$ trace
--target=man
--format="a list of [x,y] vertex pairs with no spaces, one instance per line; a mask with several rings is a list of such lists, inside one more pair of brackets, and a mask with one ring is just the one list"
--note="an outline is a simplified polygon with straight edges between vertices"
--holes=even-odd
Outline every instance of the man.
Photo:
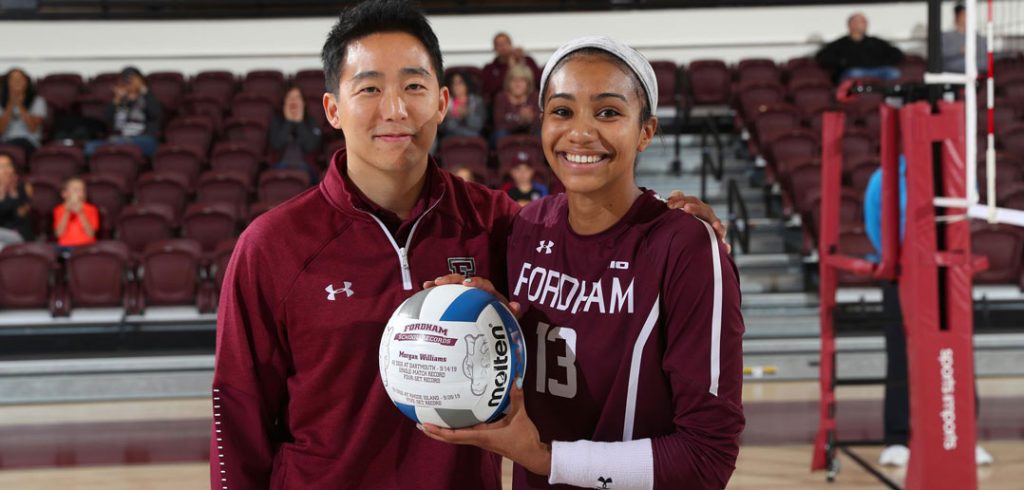
[[852,78],[878,78],[884,80],[894,80],[900,76],[900,71],[896,66],[903,58],[903,53],[897,48],[884,40],[867,35],[868,22],[864,14],[857,12],[848,17],[848,35],[829,43],[817,53],[816,60],[819,65],[832,72],[834,78],[840,81]]
[[[954,8],[954,30],[942,33],[943,70],[947,72],[965,73],[966,10],[963,4],[957,4]],[[986,40],[980,34],[976,34],[976,60],[978,72],[986,71],[986,59],[987,47]]]
[[241,236],[226,270],[218,317],[216,363],[212,391],[214,418],[211,446],[211,488],[500,489],[500,459],[475,448],[450,446],[429,439],[394,407],[379,379],[378,354],[381,334],[395,307],[421,289],[423,282],[452,273],[494,278],[496,284],[505,284],[505,245],[511,221],[520,208],[504,194],[456,178],[438,168],[428,155],[448,106],[449,94],[439,78],[444,71],[437,39],[423,14],[401,0],[370,0],[346,10],[329,33],[322,53],[327,89],[322,101],[331,126],[345,133],[347,150],[334,154],[323,182],[256,219]]
[[522,48],[513,46],[510,36],[504,32],[498,32],[493,39],[493,47],[496,55],[495,59],[483,68],[483,92],[489,100],[503,89],[507,72],[510,66],[523,63],[532,71],[534,82],[540,79],[541,71],[534,59],[526,54]]
[[101,146],[112,143],[126,143],[135,145],[148,157],[152,156],[159,142],[159,135],[161,116],[161,107],[158,98],[149,91],[142,73],[136,67],[127,67],[122,70],[119,81],[114,87],[114,98],[107,107],[105,115],[107,126],[112,129],[112,135],[106,140],[98,140],[87,143],[84,151],[87,156],[91,156]]

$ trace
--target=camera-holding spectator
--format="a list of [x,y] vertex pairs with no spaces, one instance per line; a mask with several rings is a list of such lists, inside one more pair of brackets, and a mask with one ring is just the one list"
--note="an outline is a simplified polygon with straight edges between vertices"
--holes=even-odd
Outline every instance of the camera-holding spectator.
[[538,132],[540,119],[533,90],[533,73],[527,66],[520,64],[509,68],[505,79],[504,90],[496,96],[493,109],[494,129],[492,136],[492,144],[496,144],[501,138],[510,134],[530,134]]
[[848,19],[848,35],[829,43],[817,53],[816,60],[819,65],[832,72],[834,78],[840,81],[855,78],[876,78],[884,80],[894,80],[900,77],[900,71],[896,66],[904,57],[903,53],[893,45],[881,39],[867,35],[868,22],[865,16],[859,12],[851,15]]
[[534,180],[535,170],[531,164],[527,162],[521,162],[510,169],[509,174],[511,182],[506,191],[511,198],[521,206],[525,206],[532,201],[547,196],[549,192],[548,188],[542,184]]
[[112,134],[108,139],[92,141],[85,145],[85,155],[90,156],[100,147],[106,144],[132,144],[140,148],[144,155],[150,158],[157,148],[161,115],[161,107],[158,98],[148,90],[145,78],[137,68],[129,67],[122,70],[119,81],[113,88],[114,96],[106,111],[106,122],[112,130]]
[[320,147],[321,141],[321,131],[314,119],[307,115],[305,103],[301,90],[294,85],[286,92],[282,112],[274,117],[270,124],[268,138],[271,149],[274,153],[271,160],[275,163],[272,168],[287,170],[301,170],[309,174],[311,183],[317,183],[318,175],[314,166],[317,151]]
[[480,136],[486,120],[487,109],[483,100],[476,92],[470,81],[458,72],[453,72],[447,76],[446,85],[450,91],[449,108],[444,120],[441,125],[441,130],[443,137],[457,136],[464,137]]
[[30,213],[30,201],[32,194],[31,185],[19,179],[12,159],[9,155],[0,153],[0,249],[8,245],[34,240],[34,235]]
[[73,177],[64,182],[61,195],[64,200],[62,204],[56,206],[53,212],[54,231],[59,245],[58,249],[62,252],[67,252],[73,247],[91,244],[95,242],[100,223],[98,210],[94,205],[87,203],[86,187],[85,183],[81,178]]
[[532,73],[532,80],[539,80],[541,71],[534,59],[527,55],[521,47],[515,47],[509,35],[504,32],[498,32],[493,39],[493,47],[496,55],[495,59],[483,68],[483,94],[488,98],[494,98],[503,88],[507,73],[510,67],[523,64],[527,65]]
[[45,101],[42,97],[37,95],[34,85],[26,73],[18,68],[11,68],[0,83],[0,139],[3,143],[16,145],[24,149],[26,160],[30,159],[34,150],[41,145],[43,124],[47,114],[47,106]]
[[[957,4],[954,8],[955,27],[953,31],[947,31],[942,34],[942,44],[943,70],[947,72],[965,73],[966,21],[966,10],[963,4]],[[987,42],[983,36],[976,34],[976,60],[978,72],[983,72],[987,69],[986,64]]]

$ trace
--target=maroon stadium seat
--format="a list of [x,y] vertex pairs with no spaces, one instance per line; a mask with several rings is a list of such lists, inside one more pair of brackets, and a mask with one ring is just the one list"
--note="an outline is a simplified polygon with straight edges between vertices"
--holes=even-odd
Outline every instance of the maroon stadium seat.
[[[658,86],[658,91],[659,97],[657,103],[658,107],[677,107],[678,79],[679,68],[674,62],[661,60],[662,61],[650,61],[651,65],[655,73]],[[652,107],[652,111],[658,109]]]
[[140,176],[134,187],[136,201],[140,204],[163,204],[169,207],[174,213],[174,217],[180,217],[188,200],[190,192],[190,183],[184,174],[177,172],[151,171]]
[[230,141],[247,145],[262,154],[266,146],[267,134],[267,125],[257,120],[233,117],[225,121],[223,134],[226,141]]
[[769,161],[773,161],[779,169],[786,165],[782,162],[811,158],[816,158],[820,156],[818,140],[814,133],[804,130],[795,130],[777,136],[773,141],[769,147],[768,156]]
[[276,106],[282,102],[286,86],[285,83],[285,78],[282,72],[278,70],[254,70],[247,73],[242,85],[242,92],[247,93],[256,94],[264,97],[270,100],[270,102]]
[[219,101],[222,107],[227,107],[228,104],[235,92],[237,81],[234,74],[227,71],[213,70],[199,72],[191,79],[191,93],[196,94],[208,95]]
[[83,176],[87,189],[88,201],[97,207],[101,216],[101,231],[104,235],[109,236],[114,227],[114,223],[131,194],[125,179],[121,175],[96,173]]
[[257,201],[250,204],[245,214],[246,225],[250,223],[258,217],[276,206],[276,204]]
[[766,147],[777,138],[794,130],[801,129],[801,123],[800,114],[795,107],[785,104],[777,104],[768,107],[763,111],[756,115],[753,122],[753,128],[758,140],[760,144]]
[[120,73],[116,72],[105,72],[97,75],[90,80],[87,85],[87,92],[100,97],[106,101],[111,101],[114,95],[113,91],[115,86],[120,80]]
[[[858,94],[850,98],[843,103],[843,109],[848,116],[856,120],[860,119],[870,112],[877,112],[884,99],[884,94],[876,91],[874,92],[867,92]],[[871,85],[879,85],[885,83],[875,79],[865,79],[864,83]]]
[[498,176],[503,177],[512,167],[521,162],[526,162],[537,168],[546,167],[546,161],[539,137],[528,135],[510,135],[502,138],[497,142],[497,154],[499,165]]
[[752,82],[757,82],[781,84],[781,72],[776,64],[773,60],[761,58],[753,58],[740,60],[737,65],[735,70],[737,80],[740,84]]
[[199,287],[201,252],[199,244],[195,240],[183,239],[173,239],[153,242],[147,245],[141,256],[140,269],[142,278],[140,299],[138,306],[140,312],[145,306],[162,305],[178,305],[195,304]]
[[67,111],[71,109],[75,100],[84,89],[84,83],[81,75],[72,73],[60,73],[49,75],[41,79],[37,84],[37,93],[43,97],[55,112],[60,112]]
[[989,263],[989,269],[975,274],[974,279],[975,283],[986,284],[1020,284],[1022,269],[1022,256],[1024,256],[1024,230],[1017,226],[1001,224],[992,225],[987,223],[976,222],[972,224],[972,253],[988,257]]
[[697,106],[706,105],[723,105],[729,103],[731,96],[731,73],[723,60],[695,60],[690,63],[686,69],[689,90],[688,91],[692,104]]
[[99,241],[93,244],[74,248],[67,262],[67,279],[69,302],[69,307],[129,306],[132,302],[133,289],[129,284],[129,274],[130,256],[128,247],[123,243],[115,241]]
[[788,68],[788,86],[792,92],[793,85],[808,83],[823,83],[831,86],[831,77],[828,72],[819,66],[811,59],[811,63]]
[[77,107],[80,115],[84,118],[106,123],[106,113],[107,107],[111,102],[98,95],[90,93],[85,93],[78,96],[75,100],[75,104]]
[[254,180],[260,168],[261,155],[249,146],[242,143],[226,141],[222,142],[216,144],[212,152],[210,160],[210,170],[235,172],[242,173],[248,177],[250,184]]
[[227,106],[222,104],[217,98],[207,94],[199,94],[193,93],[187,95],[182,99],[180,111],[181,115],[196,116],[201,116],[207,119],[212,125],[214,131],[218,131],[223,127],[224,116]]
[[117,221],[116,229],[118,238],[128,246],[134,253],[141,253],[146,245],[150,242],[172,238],[175,225],[175,219],[173,210],[165,204],[135,204],[124,207]]
[[322,69],[312,69],[308,70],[301,70],[296,73],[293,78],[293,83],[299,87],[305,98],[314,98],[320,101],[326,90],[325,76]]
[[188,146],[193,148],[202,155],[206,155],[213,137],[214,129],[213,124],[205,117],[180,117],[173,120],[168,124],[165,130],[165,139],[168,143],[180,146]]
[[1019,156],[1024,155],[1024,124],[1018,123],[1008,128],[999,135],[999,142],[1001,149],[1012,155]]
[[18,173],[24,173],[26,166],[26,157],[24,148],[16,145],[6,144],[0,144],[0,153],[8,156],[12,159],[14,167]]
[[186,82],[184,76],[178,72],[152,72],[147,77],[148,88],[160,101],[162,110],[168,115],[175,114],[179,110],[180,102],[186,90]]
[[776,83],[770,83],[758,81],[754,82],[739,84],[737,90],[738,94],[737,96],[740,113],[745,123],[752,123],[757,114],[766,110],[771,106],[784,102],[784,92],[782,86]]
[[187,209],[182,220],[182,236],[194,240],[199,243],[204,252],[212,252],[219,242],[237,236],[239,219],[236,207],[228,203],[213,202],[215,203],[199,203],[191,204]]
[[259,176],[258,197],[261,202],[272,204],[279,204],[305,191],[310,186],[308,173],[297,170],[272,170],[263,171]]
[[0,307],[7,309],[20,308],[49,308],[56,286],[56,278],[57,264],[55,250],[51,244],[37,243],[33,242],[5,246],[0,253]]
[[183,175],[187,178],[190,185],[194,186],[199,179],[199,175],[203,168],[205,158],[198,150],[190,146],[183,146],[168,144],[157,147],[156,151],[153,155],[153,169],[162,172],[177,172]]
[[842,153],[845,162],[863,156],[877,156],[878,152],[875,144],[875,140],[870,134],[863,130],[851,129],[846,132],[843,136],[842,143]]
[[453,137],[444,138],[441,142],[438,154],[443,166],[450,170],[459,167],[465,167],[485,175],[490,173],[487,167],[489,153],[487,141],[481,137]]
[[863,193],[866,189],[871,177],[880,166],[880,162],[878,156],[868,155],[863,155],[843,162],[844,169],[851,188],[856,191]]
[[[844,188],[841,192],[840,201],[840,228],[845,229],[863,227],[863,197],[853,190]],[[803,217],[803,227],[816,244],[820,223],[821,189],[820,187],[809,190],[798,202],[800,211]]]
[[832,108],[834,106],[833,89],[830,83],[818,80],[807,80],[798,82],[791,82],[789,90],[789,97],[797,108],[806,117],[820,112],[823,110]]
[[63,202],[61,195],[63,182],[54,176],[48,175],[28,175],[25,180],[32,185],[33,192],[30,201],[31,208],[35,218],[34,224],[36,231],[47,236],[52,236],[52,217],[54,208]]
[[145,158],[138,146],[128,144],[108,144],[98,148],[89,161],[90,172],[94,174],[109,174],[121,176],[125,182],[133,182],[137,177],[140,170],[145,164]]
[[908,54],[904,58],[898,65],[900,72],[900,80],[911,82],[923,82],[924,74],[927,69],[927,61],[922,57],[918,55]]
[[219,293],[226,268],[237,241],[238,240],[234,238],[223,240],[217,244],[210,258],[209,265],[209,275],[213,280],[217,290]]
[[335,153],[340,150],[345,150],[345,139],[329,139],[324,141],[322,154],[323,164],[322,168],[326,168]]
[[471,65],[453,65],[445,68],[444,78],[446,81],[452,73],[458,73],[462,76],[464,80],[468,80],[472,87],[475,87],[477,93],[481,92],[483,87],[483,69],[477,66]]
[[324,139],[336,139],[341,137],[340,131],[333,128],[330,124],[322,105],[322,100],[320,96],[314,97],[305,97],[305,109],[307,116],[311,117],[316,122],[322,133]]
[[279,109],[277,104],[269,96],[262,94],[248,92],[244,92],[235,96],[231,106],[231,113],[233,117],[255,120],[264,124],[264,126],[269,126],[270,122],[274,115]]
[[238,216],[246,208],[251,187],[246,176],[235,172],[217,171],[209,171],[201,174],[197,188],[196,202],[203,203],[210,203],[219,202],[231,204],[238,210]]
[[71,146],[49,145],[40,148],[34,153],[30,165],[31,174],[39,174],[52,176],[62,181],[79,174],[83,169],[85,160],[82,150],[77,147]]

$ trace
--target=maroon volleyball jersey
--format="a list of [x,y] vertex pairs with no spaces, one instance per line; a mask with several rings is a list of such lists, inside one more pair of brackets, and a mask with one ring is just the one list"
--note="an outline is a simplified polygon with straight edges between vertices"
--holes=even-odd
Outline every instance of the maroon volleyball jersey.
[[[530,357],[524,383],[526,409],[544,441],[627,441],[650,439],[655,489],[724,488],[734,468],[744,419],[741,403],[743,322],[741,317],[738,272],[709,225],[682,211],[671,211],[649,190],[639,197],[619,223],[596,235],[582,236],[570,230],[566,195],[550,196],[527,206],[515,220],[508,247],[509,290],[512,298],[525,306],[521,324]],[[514,483],[516,489],[549,488],[548,477],[535,475],[516,465]],[[614,475],[593,474],[593,488],[602,488]]]

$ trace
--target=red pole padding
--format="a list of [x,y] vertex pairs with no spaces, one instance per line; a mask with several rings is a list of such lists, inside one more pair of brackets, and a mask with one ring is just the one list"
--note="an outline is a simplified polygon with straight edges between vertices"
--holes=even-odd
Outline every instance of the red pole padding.
[[[928,103],[918,102],[901,109],[902,142],[907,162],[907,196],[905,232],[900,279],[900,295],[907,341],[910,406],[911,454],[905,486],[907,490],[945,488],[971,490],[978,488],[974,455],[976,440],[974,393],[972,276],[969,221],[945,224],[945,249],[937,250],[936,208],[934,204],[933,142],[940,142],[943,155],[943,196],[965,196],[963,103],[941,104],[939,114],[932,114]],[[945,291],[939,288],[939,261],[948,264]]]

